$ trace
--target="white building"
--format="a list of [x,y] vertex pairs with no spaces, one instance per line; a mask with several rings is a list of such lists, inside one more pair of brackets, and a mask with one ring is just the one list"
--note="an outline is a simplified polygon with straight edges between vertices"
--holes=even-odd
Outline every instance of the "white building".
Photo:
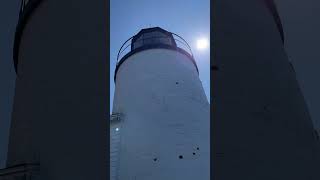
[[113,115],[110,122],[111,144],[110,155],[111,167],[111,179],[116,180],[135,179],[140,180],[187,179],[200,179],[204,180],[210,178],[210,130],[210,107],[198,75],[198,69],[190,48],[184,40],[177,35],[157,27],[142,30],[128,41],[123,47],[131,46],[130,51],[123,56],[119,54],[119,60],[115,72],[115,90],[113,106]]

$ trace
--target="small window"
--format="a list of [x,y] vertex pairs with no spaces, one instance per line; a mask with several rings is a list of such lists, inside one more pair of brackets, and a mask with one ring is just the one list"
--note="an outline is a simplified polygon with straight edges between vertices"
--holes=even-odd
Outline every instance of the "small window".
[[157,31],[155,33],[154,31],[154,36],[157,37],[169,37],[167,35],[161,32]]
[[145,33],[144,35],[144,39],[153,38],[156,36],[155,32],[148,32],[150,33]]
[[157,43],[157,39],[153,38],[146,38],[148,39],[144,39],[144,45],[151,44],[156,44]]
[[134,43],[134,48],[138,48],[142,46],[143,46],[143,41],[141,40],[137,41]]
[[173,45],[173,44],[171,36],[165,33],[157,31],[152,31],[154,32],[147,32],[142,34],[136,39],[135,40],[133,45],[133,49],[135,49],[141,47],[145,45],[163,44],[169,45]]

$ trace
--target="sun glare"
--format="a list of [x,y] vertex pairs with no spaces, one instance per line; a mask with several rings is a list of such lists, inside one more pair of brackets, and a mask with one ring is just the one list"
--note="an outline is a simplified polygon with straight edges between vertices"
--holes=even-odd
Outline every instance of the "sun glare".
[[197,42],[197,47],[199,50],[203,50],[208,48],[209,44],[208,40],[205,38],[200,38],[202,39],[198,39]]

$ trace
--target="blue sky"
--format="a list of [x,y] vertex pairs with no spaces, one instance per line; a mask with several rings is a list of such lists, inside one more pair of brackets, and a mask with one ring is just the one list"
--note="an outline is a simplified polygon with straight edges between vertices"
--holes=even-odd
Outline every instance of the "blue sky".
[[168,31],[176,33],[185,39],[191,47],[199,69],[200,77],[208,99],[210,99],[210,49],[202,50],[198,50],[196,44],[197,40],[200,38],[205,38],[210,39],[210,0],[111,0],[110,3],[111,8],[110,17],[110,112],[112,109],[112,105],[115,85],[113,80],[118,51],[124,42],[129,38],[134,35],[142,29],[145,28],[158,26]]

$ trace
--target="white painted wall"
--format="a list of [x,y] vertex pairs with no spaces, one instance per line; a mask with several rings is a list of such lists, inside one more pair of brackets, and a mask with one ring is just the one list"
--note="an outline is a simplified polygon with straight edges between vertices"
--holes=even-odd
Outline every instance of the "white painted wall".
[[118,173],[119,167],[118,169],[119,159],[120,142],[121,132],[121,125],[120,121],[114,121],[110,123],[110,180],[117,180]]
[[[129,179],[136,180],[191,179],[199,179],[204,180],[209,179],[210,172],[209,168],[210,156],[209,127],[210,123],[209,104],[207,100],[195,67],[188,57],[176,51],[164,49],[152,49],[140,52],[130,57],[121,65],[117,74],[113,113],[123,113],[122,120],[120,151],[119,178],[121,180]],[[180,154],[184,159],[179,159]]]

